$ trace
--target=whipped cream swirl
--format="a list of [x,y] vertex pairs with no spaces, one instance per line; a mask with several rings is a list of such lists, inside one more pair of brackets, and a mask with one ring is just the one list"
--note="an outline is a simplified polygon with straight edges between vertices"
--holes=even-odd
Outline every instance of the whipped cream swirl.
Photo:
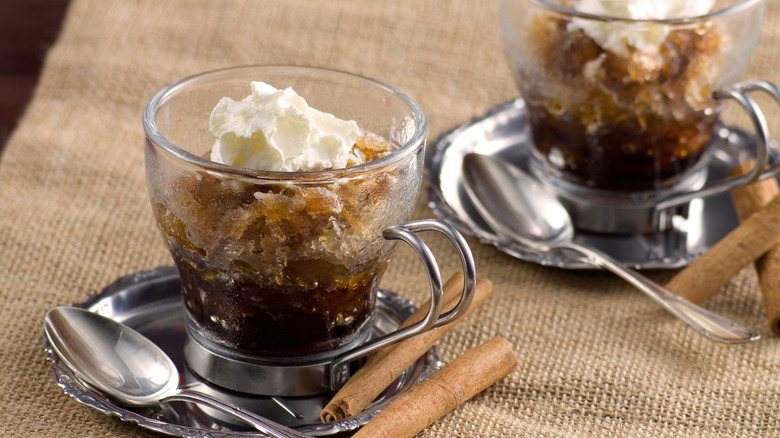
[[213,109],[209,122],[209,129],[218,138],[211,151],[210,160],[233,166],[260,170],[294,172],[344,168],[350,160],[359,164],[361,159],[352,153],[355,142],[361,133],[356,122],[342,120],[331,114],[322,112],[310,107],[305,100],[290,88],[278,89],[263,82],[250,82],[251,94],[238,102],[224,96]]
[[[601,16],[637,20],[647,20],[689,18],[705,15],[711,11],[715,0],[577,0],[572,7],[579,11]],[[604,49],[622,55],[627,55],[634,51],[649,53],[656,53],[660,45],[666,38],[670,31],[670,26],[658,23],[634,23],[615,21],[603,21],[580,19],[573,19],[571,26],[581,29]]]

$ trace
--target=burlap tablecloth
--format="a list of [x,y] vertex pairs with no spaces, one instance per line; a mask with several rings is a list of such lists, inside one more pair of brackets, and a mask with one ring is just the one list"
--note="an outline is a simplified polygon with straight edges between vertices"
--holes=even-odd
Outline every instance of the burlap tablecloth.
[[[404,90],[420,103],[430,120],[430,139],[518,95],[501,49],[495,2],[464,0],[308,1],[74,0],[60,35],[48,57],[34,98],[8,144],[0,163],[0,436],[150,436],[154,434],[78,404],[57,387],[43,350],[42,319],[49,307],[82,301],[122,275],[171,263],[152,219],[144,178],[141,115],[147,100],[164,85],[192,73],[239,64],[304,64],[344,70],[376,78]],[[628,285],[607,273],[547,268],[516,260],[471,238],[479,274],[495,282],[495,296],[468,321],[461,324],[439,344],[445,362],[493,336],[504,336],[514,344],[520,362],[515,372],[421,433],[424,437],[685,436],[780,436],[780,339],[769,335],[754,271],[748,267],[706,303],[708,308],[762,332],[762,341],[748,345],[719,345],[698,335]],[[780,82],[780,2],[769,1],[762,38],[748,75]],[[413,253],[402,248],[382,285],[420,303],[427,293],[425,276]],[[457,270],[457,262],[445,242],[433,240],[447,276]],[[433,216],[421,200],[417,217]],[[772,108],[771,127],[778,132],[777,108]],[[659,282],[669,279],[672,272],[651,273]]]

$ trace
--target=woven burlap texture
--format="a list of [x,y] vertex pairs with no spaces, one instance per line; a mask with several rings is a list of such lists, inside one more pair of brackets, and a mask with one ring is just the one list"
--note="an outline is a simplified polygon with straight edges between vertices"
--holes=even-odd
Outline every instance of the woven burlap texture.
[[[171,263],[153,221],[145,184],[141,114],[148,99],[166,84],[194,73],[238,64],[301,64],[333,68],[372,77],[402,89],[419,102],[430,120],[430,140],[518,95],[501,48],[496,4],[492,1],[453,0],[315,1],[73,0],[60,35],[46,59],[43,74],[32,101],[2,155],[0,173],[0,436],[152,436],[156,435],[76,403],[57,386],[43,350],[43,316],[50,307],[80,302],[121,276]],[[769,335],[754,271],[748,267],[705,304],[708,308],[762,332],[763,340],[747,345],[719,345],[700,336],[625,283],[606,273],[548,268],[517,260],[471,238],[479,275],[493,281],[496,290],[488,303],[439,342],[441,355],[446,362],[493,336],[507,337],[521,360],[515,372],[423,431],[422,437],[577,437],[780,436],[780,339]],[[780,82],[780,3],[769,1],[762,38],[748,75]],[[419,303],[427,296],[426,277],[414,253],[401,247],[382,285]],[[430,238],[447,277],[459,264],[444,239]],[[416,217],[433,217],[421,198]],[[771,108],[770,126],[778,133],[777,108]],[[651,272],[658,281],[668,280],[673,272]]]

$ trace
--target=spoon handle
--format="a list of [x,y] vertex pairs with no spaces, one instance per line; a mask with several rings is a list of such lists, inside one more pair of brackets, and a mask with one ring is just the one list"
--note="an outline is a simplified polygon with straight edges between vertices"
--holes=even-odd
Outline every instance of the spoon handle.
[[594,248],[582,246],[573,242],[561,243],[558,247],[571,249],[584,255],[593,263],[611,271],[638,288],[663,307],[698,331],[712,340],[725,343],[739,343],[757,340],[761,337],[758,333],[726,319],[699,306],[675,294],[636,271],[627,267],[610,256]]
[[206,394],[200,392],[188,390],[179,390],[178,392],[164,398],[163,401],[187,401],[205,405],[236,417],[251,425],[268,436],[275,438],[302,438],[307,436],[294,430],[258,415],[252,412],[231,404],[226,403]]

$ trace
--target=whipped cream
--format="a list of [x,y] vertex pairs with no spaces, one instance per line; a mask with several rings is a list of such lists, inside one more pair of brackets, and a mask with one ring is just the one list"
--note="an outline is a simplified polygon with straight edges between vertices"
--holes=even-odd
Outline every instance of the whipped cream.
[[281,90],[262,82],[250,82],[251,94],[239,102],[226,97],[221,99],[212,111],[208,128],[218,138],[211,151],[210,160],[234,166],[260,170],[296,172],[343,168],[350,159],[359,165],[363,161],[351,152],[360,132],[356,122],[342,120],[330,114],[311,108],[303,98],[290,88]]
[[[639,20],[645,20],[687,18],[704,15],[710,12],[714,5],[715,0],[578,0],[573,4],[573,8],[579,11],[602,16]],[[614,22],[578,19],[573,19],[571,26],[581,29],[604,49],[623,55],[629,55],[633,50],[649,53],[656,53],[660,45],[666,38],[671,29],[668,25],[653,23],[639,23]]]

